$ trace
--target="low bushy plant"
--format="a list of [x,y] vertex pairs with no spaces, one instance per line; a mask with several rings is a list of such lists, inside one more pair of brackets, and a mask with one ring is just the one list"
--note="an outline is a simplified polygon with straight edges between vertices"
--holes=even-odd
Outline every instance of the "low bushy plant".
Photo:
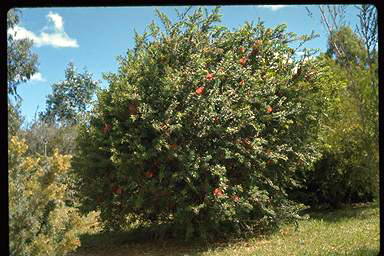
[[302,206],[287,200],[286,189],[297,185],[293,178],[296,171],[309,168],[319,155],[315,141],[322,116],[327,107],[327,96],[335,84],[331,81],[322,57],[309,59],[311,52],[306,50],[301,59],[288,44],[295,42],[302,43],[309,40],[314,36],[300,36],[285,32],[286,26],[281,24],[275,28],[266,28],[260,21],[256,25],[249,23],[234,31],[213,23],[221,20],[217,8],[204,16],[201,8],[189,16],[180,14],[180,20],[173,24],[163,13],[157,13],[164,26],[165,32],[153,23],[149,26],[150,34],[136,35],[136,47],[120,60],[119,74],[108,74],[109,88],[100,93],[90,122],[81,127],[77,140],[79,153],[73,158],[73,165],[78,177],[78,187],[81,197],[83,211],[101,210],[101,219],[107,229],[122,229],[126,223],[128,215],[133,215],[146,222],[169,224],[162,232],[185,238],[198,237],[208,238],[236,233],[243,234],[271,230],[284,220],[296,218]]
[[77,209],[66,205],[66,200],[71,199],[67,194],[68,185],[65,181],[70,164],[70,157],[67,155],[61,155],[56,151],[53,156],[46,159],[36,156],[26,156],[27,146],[25,141],[14,136],[10,140],[8,151],[9,181],[9,227],[10,255],[64,255],[68,252],[77,248],[80,244],[78,237],[81,233],[92,231],[93,227],[97,224],[96,219],[97,215],[94,211],[87,216],[81,217]]

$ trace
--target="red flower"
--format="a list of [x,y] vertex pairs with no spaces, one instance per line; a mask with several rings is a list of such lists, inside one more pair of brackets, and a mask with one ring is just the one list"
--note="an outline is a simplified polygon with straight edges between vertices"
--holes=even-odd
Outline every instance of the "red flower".
[[113,127],[109,124],[105,124],[105,125],[102,130],[103,134],[107,134],[111,129]]
[[233,195],[235,196],[232,196],[233,201],[238,202],[240,201],[240,197],[237,195]]
[[244,57],[243,56],[240,60],[240,64],[243,65],[245,65],[246,61],[246,58]]
[[216,124],[218,124],[220,122],[219,117],[214,117],[213,119],[213,123]]
[[240,47],[239,50],[242,54],[243,53],[245,52],[245,48],[244,47]]
[[116,194],[121,195],[123,191],[122,187],[118,186],[114,186],[112,189],[112,192]]
[[154,176],[154,172],[151,170],[150,170],[146,172],[145,171],[144,175],[149,178],[153,177]]
[[240,83],[241,86],[244,86],[245,85],[245,81],[243,80],[241,80]]
[[267,114],[268,113],[271,113],[273,110],[271,106],[268,106],[266,109]]
[[206,79],[210,81],[213,79],[213,73],[209,73],[206,75]]
[[196,90],[196,94],[201,95],[204,93],[205,89],[204,87],[198,87]]
[[270,167],[273,163],[273,161],[272,160],[268,160],[267,163]]
[[253,56],[259,55],[260,51],[260,46],[262,45],[262,41],[260,40],[256,40],[253,46],[252,47],[253,49],[250,55]]
[[138,110],[136,105],[131,103],[128,105],[128,113],[132,115],[134,115],[138,114]]
[[215,188],[213,191],[213,195],[216,196],[222,196],[224,193],[222,189],[220,188]]
[[251,143],[251,141],[247,138],[243,139],[241,142],[244,146],[249,147],[250,147]]
[[121,195],[123,191],[124,190],[120,187],[118,187],[115,192],[117,193],[115,194]]
[[173,149],[176,149],[177,147],[177,145],[176,144],[172,144],[169,146]]

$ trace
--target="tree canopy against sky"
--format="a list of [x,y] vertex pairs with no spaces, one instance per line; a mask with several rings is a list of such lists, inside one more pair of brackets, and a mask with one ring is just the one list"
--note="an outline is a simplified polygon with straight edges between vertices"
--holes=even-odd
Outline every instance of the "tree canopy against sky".
[[[31,78],[33,74],[37,73],[38,67],[38,58],[36,54],[32,53],[31,49],[33,43],[30,39],[26,38],[20,39],[14,39],[17,32],[14,34],[8,34],[7,41],[7,79],[8,91],[9,95],[18,96],[17,91],[17,87],[20,83],[25,82]],[[17,10],[11,9],[7,15],[7,25],[8,29],[14,28],[19,22],[19,15]]]
[[61,126],[66,125],[72,125],[78,123],[80,117],[85,115],[88,106],[98,86],[98,81],[94,81],[91,74],[86,71],[83,73],[77,73],[73,63],[69,63],[65,71],[65,80],[52,85],[53,90],[52,94],[48,95],[46,103],[48,104],[45,112],[40,115],[42,119],[50,123],[54,123],[58,122]]

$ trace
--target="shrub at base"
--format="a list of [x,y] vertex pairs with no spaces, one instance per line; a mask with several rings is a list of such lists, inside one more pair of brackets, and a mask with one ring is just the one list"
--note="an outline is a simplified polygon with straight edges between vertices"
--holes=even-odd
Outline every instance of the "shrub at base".
[[27,149],[25,142],[13,136],[10,141],[8,152],[9,176],[9,229],[10,255],[65,255],[67,252],[75,250],[80,244],[78,237],[81,233],[87,232],[92,230],[92,226],[96,224],[96,213],[92,212],[86,217],[81,217],[76,208],[66,206],[65,201],[67,198],[66,194],[67,186],[63,180],[70,166],[69,157],[61,155],[55,152],[52,158],[48,158],[45,162],[36,157],[26,157],[25,153]]
[[[102,219],[107,229],[119,229],[124,227],[128,215],[134,215],[143,220],[153,223],[169,224],[168,228],[159,230],[176,236],[212,238],[220,235],[253,233],[273,228],[282,221],[294,218],[301,207],[287,200],[285,190],[296,184],[292,177],[296,170],[308,168],[318,156],[314,141],[322,114],[326,107],[326,87],[336,86],[329,79],[321,57],[317,59],[288,61],[294,52],[285,42],[297,38],[293,33],[284,33],[285,24],[266,31],[262,23],[255,25],[248,24],[233,33],[224,27],[211,25],[221,19],[217,9],[204,18],[200,9],[173,25],[164,14],[158,13],[165,27],[165,34],[154,24],[149,25],[152,41],[145,36],[136,35],[136,47],[120,60],[119,74],[106,74],[110,88],[101,92],[90,123],[83,126],[78,137],[79,154],[73,159],[73,165],[79,179],[78,187],[81,194],[83,211],[100,210]],[[294,66],[301,66],[301,75],[294,78]],[[114,186],[121,186],[123,193],[113,193]],[[136,112],[129,112],[130,103],[138,107]],[[108,123],[111,127],[107,134],[104,129]],[[313,74],[310,81],[307,77],[309,73]]]

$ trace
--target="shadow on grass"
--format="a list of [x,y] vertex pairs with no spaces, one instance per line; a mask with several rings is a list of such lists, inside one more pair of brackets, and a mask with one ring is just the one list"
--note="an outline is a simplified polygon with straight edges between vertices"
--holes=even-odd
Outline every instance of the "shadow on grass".
[[[220,251],[221,248],[226,248],[232,244],[246,239],[237,239],[210,241],[209,242],[200,240],[190,241],[184,241],[179,239],[169,238],[160,239],[156,237],[150,229],[142,227],[127,231],[117,232],[103,232],[95,234],[85,234],[80,237],[81,243],[81,247],[74,253],[68,254],[74,256],[95,256],[108,255],[113,256],[134,255],[152,255],[156,256],[165,255],[182,255],[195,256],[212,251]],[[352,218],[363,219],[378,215],[378,206],[377,202],[372,204],[363,204],[351,206],[342,209],[332,210],[321,210],[308,212],[312,219],[323,219],[323,221],[332,222],[332,223]],[[364,247],[346,255],[356,256],[361,255],[378,255],[378,252],[371,248]],[[254,236],[251,238],[256,238],[260,236]]]
[[311,218],[316,219],[321,219],[328,222],[336,222],[344,220],[353,218],[358,219],[365,219],[378,214],[376,210],[378,209],[378,202],[373,202],[375,203],[358,204],[346,206],[342,208],[336,209],[329,209],[313,210],[309,209],[306,213],[310,215]]
[[233,242],[241,241],[244,239],[236,239],[208,241],[197,240],[189,241],[185,241],[177,239],[167,238],[162,239],[156,238],[145,228],[140,228],[129,231],[113,232],[103,232],[95,234],[85,234],[80,237],[81,242],[81,246],[76,252],[68,255],[79,256],[90,256],[109,255],[113,256],[122,255],[152,255],[156,256],[165,255],[186,255],[191,256],[196,255],[200,255],[204,252],[226,247]]

